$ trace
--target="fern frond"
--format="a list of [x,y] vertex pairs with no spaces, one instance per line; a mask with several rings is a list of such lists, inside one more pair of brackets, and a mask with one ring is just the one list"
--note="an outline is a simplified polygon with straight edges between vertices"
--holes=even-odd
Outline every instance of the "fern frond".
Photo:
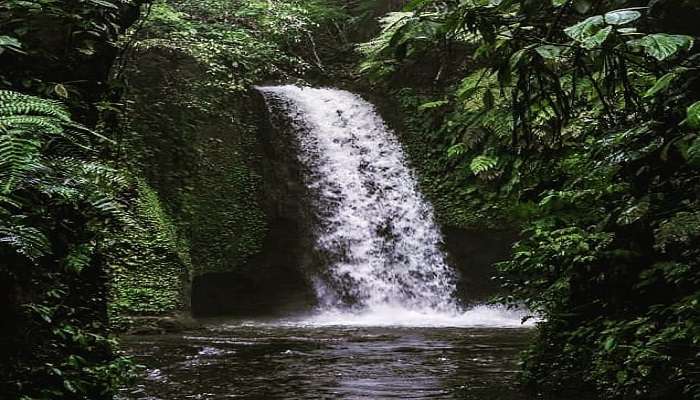
[[11,213],[7,208],[8,206],[14,208],[19,208],[21,207],[21,203],[16,199],[6,196],[4,196],[0,194],[0,215],[10,215]]
[[66,257],[64,261],[64,265],[66,269],[78,273],[84,269],[89,266],[93,259],[94,253],[94,245],[84,244],[80,244],[71,249],[69,253]]
[[59,134],[63,132],[61,121],[53,117],[28,115],[17,114],[19,115],[0,115],[0,132],[7,132],[11,130],[34,131],[41,131],[42,133]]
[[41,142],[37,140],[20,138],[9,135],[2,135],[0,138],[0,180],[1,190],[6,193],[10,192],[26,172],[38,169],[42,167],[40,156]]
[[499,175],[499,171],[496,169],[498,165],[498,158],[484,155],[482,155],[474,158],[470,164],[470,169],[473,173],[481,178],[486,180],[490,180],[494,179]]
[[5,90],[0,90],[0,116],[27,115],[34,115],[52,117],[67,123],[71,121],[70,115],[66,108],[60,102],[23,94],[17,92]]
[[91,207],[99,214],[103,216],[120,222],[126,225],[135,225],[126,209],[126,206],[113,197],[105,194],[96,193],[92,193],[89,198],[88,201]]
[[103,188],[109,189],[111,191],[116,191],[125,189],[130,186],[131,182],[130,177],[123,172],[99,162],[93,161],[87,161],[66,157],[53,159],[53,163],[67,175],[75,177],[79,177],[85,181]]
[[486,113],[483,116],[481,123],[484,128],[496,137],[500,139],[506,139],[510,140],[514,127],[513,116],[511,111],[507,108],[498,108],[494,107]]
[[400,29],[409,23],[414,19],[415,13],[411,12],[392,12],[380,19],[381,29],[381,33],[374,39],[368,42],[357,45],[358,51],[368,56],[379,55],[377,54],[389,48],[392,39],[399,29]]
[[447,153],[448,158],[454,158],[459,157],[465,154],[466,153],[467,147],[465,143],[459,143],[455,145],[448,148]]
[[47,237],[39,230],[33,227],[21,226],[0,226],[0,243],[8,246],[17,253],[25,256],[31,260],[34,261],[43,256],[51,253],[51,247]]

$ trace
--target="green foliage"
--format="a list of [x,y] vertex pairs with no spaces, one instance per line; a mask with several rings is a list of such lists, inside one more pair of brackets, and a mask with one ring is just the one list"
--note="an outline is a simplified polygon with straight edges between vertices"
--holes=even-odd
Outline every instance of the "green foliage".
[[687,110],[687,117],[688,125],[692,128],[696,129],[700,129],[700,101],[698,101],[689,106]]
[[632,46],[638,46],[643,48],[646,54],[655,58],[661,62],[683,50],[688,50],[693,47],[694,41],[692,37],[683,35],[672,35],[660,33],[647,35],[640,39],[631,41],[628,43]]
[[[535,342],[524,358],[523,380],[539,390],[556,392],[581,387],[596,390],[602,398],[700,398],[695,357],[699,334],[698,250],[699,230],[698,131],[699,61],[690,32],[662,32],[664,10],[680,6],[651,1],[648,8],[638,8],[639,2],[554,1],[550,3],[523,1],[477,1],[445,2],[428,0],[411,2],[405,12],[393,15],[379,37],[362,47],[366,58],[362,70],[377,83],[397,84],[391,77],[400,76],[402,87],[409,78],[432,73],[432,88],[402,89],[396,92],[408,116],[408,150],[422,174],[425,193],[432,199],[442,222],[459,225],[484,225],[498,219],[523,225],[523,237],[510,260],[499,264],[499,279],[506,290],[502,300],[513,305],[525,304],[542,319]],[[698,16],[700,6],[685,5],[685,12]]]
[[106,261],[112,274],[109,301],[109,309],[110,323],[121,329],[128,329],[131,324],[131,317],[137,315],[160,315],[176,312],[188,308],[186,293],[191,280],[192,267],[189,252],[189,244],[181,239],[175,224],[162,205],[158,195],[144,180],[138,180],[138,191],[133,208],[134,218],[138,223],[128,227],[122,235],[109,237],[106,242]]
[[[0,371],[5,380],[2,390],[39,399],[57,399],[83,397],[103,398],[128,375],[130,364],[126,358],[108,356],[114,351],[114,342],[105,335],[105,328],[97,319],[90,327],[82,323],[87,314],[75,303],[75,288],[85,289],[99,282],[76,284],[87,274],[94,274],[95,264],[100,252],[96,240],[114,227],[131,223],[116,194],[126,186],[127,180],[121,173],[97,161],[93,144],[105,139],[72,121],[68,112],[60,103],[10,91],[0,91],[0,200],[0,277],[13,290],[26,290],[24,303],[18,304],[16,319],[26,321],[24,327],[34,332],[26,343],[17,337],[19,354],[11,354],[9,359],[22,358],[17,364],[7,364],[8,370]],[[24,383],[33,381],[45,382],[38,386]],[[55,227],[53,221],[61,221],[62,227]],[[15,315],[4,316],[11,320]]]
[[482,155],[475,158],[471,161],[470,168],[473,173],[477,175],[484,176],[493,171],[496,167],[498,163],[498,159],[491,157]]
[[233,91],[247,90],[251,85],[265,79],[284,79],[293,76],[300,76],[313,65],[320,67],[312,34],[317,27],[334,19],[343,19],[343,13],[323,0],[302,1],[298,0],[270,1],[262,0],[233,2],[216,0],[203,1],[175,0],[169,1],[161,0],[154,3],[149,20],[136,47],[143,51],[155,47],[163,47],[183,52],[194,57],[203,65],[212,80],[206,81],[208,86],[214,85]]
[[394,39],[405,26],[409,26],[414,13],[406,12],[395,12],[389,14],[381,19],[381,34],[369,42],[359,45],[358,50],[367,57],[360,67],[360,72],[369,73],[374,78],[379,78],[390,74],[395,71],[394,65],[398,62],[392,57],[380,58],[371,56],[386,53],[393,49]]
[[[93,70],[84,73],[80,80],[73,81],[70,77],[75,71],[79,71],[94,58],[113,52],[116,48],[116,39],[130,22],[129,18],[145,0],[34,1],[8,0],[0,3],[0,56],[4,67],[0,74],[0,86],[56,98],[65,98],[69,95],[74,103],[83,102],[82,106],[89,106],[87,98],[79,99],[77,94],[90,95],[97,94],[84,92],[85,88],[93,85],[98,78]],[[105,65],[95,65],[95,70],[101,70]]]
[[26,191],[34,192],[32,196],[41,196],[61,204],[74,204],[92,208],[93,215],[98,218],[121,218],[122,205],[112,198],[116,189],[124,186],[124,180],[109,167],[93,162],[94,154],[90,147],[90,134],[94,140],[103,138],[72,122],[66,109],[57,102],[8,91],[0,91],[0,101],[4,102],[0,109],[0,186],[9,208],[2,208],[3,219],[3,231],[7,233],[0,241],[11,246],[17,251],[34,259],[51,252],[47,237],[49,233],[32,226],[25,226],[21,221],[31,220],[29,215],[23,216],[9,209],[17,210],[30,205]]
[[24,1],[8,0],[0,4],[0,124],[0,288],[3,317],[7,323],[1,335],[0,392],[5,399],[110,399],[115,389],[128,381],[133,366],[130,360],[117,354],[116,343],[110,336],[105,309],[107,298],[106,282],[108,273],[103,262],[105,238],[117,234],[133,223],[122,196],[131,184],[129,176],[106,161],[108,150],[114,143],[97,131],[75,121],[79,120],[94,128],[100,118],[93,104],[106,90],[107,65],[116,54],[115,40],[141,1]]
[[0,54],[5,51],[21,52],[22,43],[15,38],[11,36],[3,35],[0,38]]

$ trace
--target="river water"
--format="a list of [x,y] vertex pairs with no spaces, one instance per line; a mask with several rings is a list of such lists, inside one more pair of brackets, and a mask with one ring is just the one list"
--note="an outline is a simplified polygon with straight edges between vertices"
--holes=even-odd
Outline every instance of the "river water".
[[121,400],[249,399],[456,399],[479,400],[526,400],[516,384],[517,356],[532,334],[532,329],[503,328],[315,326],[283,322],[207,320],[205,329],[187,334],[125,338],[122,345],[147,369],[136,385],[122,391]]

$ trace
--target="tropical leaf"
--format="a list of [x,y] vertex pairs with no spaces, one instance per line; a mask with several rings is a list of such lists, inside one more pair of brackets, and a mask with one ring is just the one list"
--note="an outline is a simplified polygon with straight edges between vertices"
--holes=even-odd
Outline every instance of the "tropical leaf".
[[644,94],[644,97],[648,98],[656,95],[661,92],[665,91],[669,86],[680,74],[675,71],[666,74],[657,80],[655,84]]
[[474,174],[478,175],[483,174],[492,170],[496,168],[498,164],[498,159],[494,157],[482,155],[474,158],[470,164],[470,169]]
[[622,9],[609,12],[604,15],[604,20],[606,24],[613,25],[624,25],[637,20],[643,15],[639,11],[632,9]]
[[663,61],[675,55],[681,51],[691,49],[694,43],[694,39],[692,37],[684,35],[674,35],[662,33],[653,34],[647,35],[639,39],[632,40],[628,42],[629,45],[643,48],[646,54],[660,61]]
[[0,243],[8,246],[18,253],[25,256],[34,262],[41,257],[51,253],[51,248],[47,236],[37,228],[25,226],[4,226],[0,225]]
[[597,15],[589,18],[565,29],[564,31],[566,35],[575,40],[582,43],[598,33],[605,25],[605,20],[603,16]]
[[563,46],[553,45],[543,45],[539,46],[535,49],[540,56],[546,59],[555,59],[559,58],[565,49]]
[[700,129],[700,100],[690,106],[687,110],[687,122],[690,127],[696,129]]
[[420,111],[436,109],[444,106],[449,104],[449,101],[445,100],[439,100],[441,101],[436,101],[425,103],[419,106],[418,108]]

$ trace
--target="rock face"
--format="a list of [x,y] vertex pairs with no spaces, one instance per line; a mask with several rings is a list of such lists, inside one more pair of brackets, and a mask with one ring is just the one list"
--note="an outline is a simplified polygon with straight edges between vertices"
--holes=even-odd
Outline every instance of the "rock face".
[[267,230],[260,252],[235,270],[221,273],[203,273],[194,279],[192,304],[195,316],[274,314],[287,311],[298,311],[312,306],[316,300],[306,275],[319,263],[319,256],[314,252],[311,227],[313,218],[309,205],[307,191],[302,179],[301,167],[297,159],[295,131],[273,110],[269,114],[262,96],[255,94],[250,97],[256,109],[258,148],[261,159],[257,166],[262,177],[260,205],[266,217]]
[[448,227],[443,229],[443,233],[450,263],[458,270],[460,277],[458,284],[459,295],[462,301],[467,304],[472,304],[485,301],[498,291],[498,284],[491,279],[495,274],[494,263],[508,259],[510,254],[512,244],[518,239],[517,233],[510,231],[501,231],[485,229],[481,230]]
[[[255,91],[232,91],[209,84],[207,72],[197,60],[177,49],[155,46],[139,50],[128,75],[133,105],[131,127],[136,133],[127,139],[129,148],[134,149],[132,160],[162,206],[161,231],[170,232],[170,244],[151,257],[154,261],[120,268],[121,275],[115,283],[113,304],[119,305],[121,314],[166,316],[176,312],[192,310],[195,316],[238,315],[270,312],[287,307],[302,307],[314,301],[304,275],[305,266],[311,263],[310,231],[307,226],[308,212],[305,208],[305,189],[296,159],[294,135],[281,121],[271,120],[264,99]],[[162,279],[151,279],[155,269]],[[189,274],[182,274],[183,264],[189,268]],[[150,293],[139,289],[144,287],[154,288]]]

